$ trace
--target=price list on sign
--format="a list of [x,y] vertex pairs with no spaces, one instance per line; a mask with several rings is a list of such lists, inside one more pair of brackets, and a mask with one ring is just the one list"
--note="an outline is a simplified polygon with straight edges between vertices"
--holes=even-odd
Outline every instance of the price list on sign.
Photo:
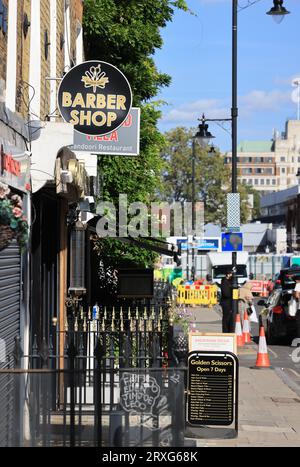
[[192,352],[189,357],[188,394],[188,422],[192,425],[219,425],[228,426],[232,424],[234,420],[235,388],[235,380],[236,364],[235,355],[223,353],[219,355],[209,355],[199,352]]

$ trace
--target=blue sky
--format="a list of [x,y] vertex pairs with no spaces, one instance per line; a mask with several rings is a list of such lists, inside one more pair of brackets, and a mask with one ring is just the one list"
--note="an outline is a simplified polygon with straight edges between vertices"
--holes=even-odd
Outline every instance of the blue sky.
[[[189,6],[198,16],[193,16],[188,13],[176,12],[173,22],[168,24],[162,31],[164,42],[163,48],[155,53],[154,58],[159,70],[172,75],[172,85],[162,90],[158,97],[168,103],[162,107],[163,117],[159,124],[160,131],[166,131],[177,126],[195,127],[203,110],[208,118],[230,117],[231,98],[231,0],[187,0]],[[300,0],[285,0],[284,5],[291,12],[279,26],[273,19],[265,14],[273,5],[273,0],[260,0],[258,3],[239,13],[239,105],[240,111],[238,140],[271,139],[274,128],[283,132],[286,118],[297,119],[297,106],[292,97],[293,90],[292,79],[300,76]],[[210,125],[211,132],[216,136],[215,143],[223,151],[230,150],[231,145],[230,135],[215,125]],[[249,0],[240,0],[240,6],[246,5]]]

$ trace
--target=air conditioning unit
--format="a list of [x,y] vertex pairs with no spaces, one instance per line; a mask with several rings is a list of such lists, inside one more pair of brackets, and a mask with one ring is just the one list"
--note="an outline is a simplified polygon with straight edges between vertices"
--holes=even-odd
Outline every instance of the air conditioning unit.
[[69,294],[80,296],[86,293],[85,278],[85,266],[86,236],[86,227],[82,223],[78,221],[74,226],[71,231],[70,246],[70,281]]

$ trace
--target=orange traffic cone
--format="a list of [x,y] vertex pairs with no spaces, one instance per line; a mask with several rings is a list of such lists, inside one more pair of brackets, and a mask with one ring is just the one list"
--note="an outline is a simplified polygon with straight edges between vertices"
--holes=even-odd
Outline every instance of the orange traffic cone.
[[254,368],[271,368],[270,359],[269,361],[268,351],[267,347],[265,334],[264,327],[262,324],[260,327],[259,341],[259,345],[257,357],[256,364]]
[[243,333],[242,332],[241,321],[239,313],[237,313],[236,318],[235,335],[236,333],[237,339],[237,344],[239,347],[244,346],[245,342]]
[[244,314],[243,331],[244,340],[245,344],[251,342],[250,329],[248,315],[247,311],[245,310]]

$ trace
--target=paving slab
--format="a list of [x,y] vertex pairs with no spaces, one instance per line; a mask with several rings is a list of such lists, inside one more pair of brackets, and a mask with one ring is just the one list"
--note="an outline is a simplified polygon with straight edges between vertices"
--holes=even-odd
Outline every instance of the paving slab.
[[[239,382],[240,380],[239,395],[239,436],[235,439],[197,439],[197,447],[240,447],[244,446],[251,447],[300,446],[300,401],[297,395],[280,377],[273,369],[263,369],[257,370],[249,368],[249,364],[251,357],[255,365],[257,350],[257,344],[253,343],[238,350],[238,356],[240,361]],[[195,308],[192,311],[192,318],[195,322],[197,331],[204,332],[221,332],[221,316],[215,309]]]

